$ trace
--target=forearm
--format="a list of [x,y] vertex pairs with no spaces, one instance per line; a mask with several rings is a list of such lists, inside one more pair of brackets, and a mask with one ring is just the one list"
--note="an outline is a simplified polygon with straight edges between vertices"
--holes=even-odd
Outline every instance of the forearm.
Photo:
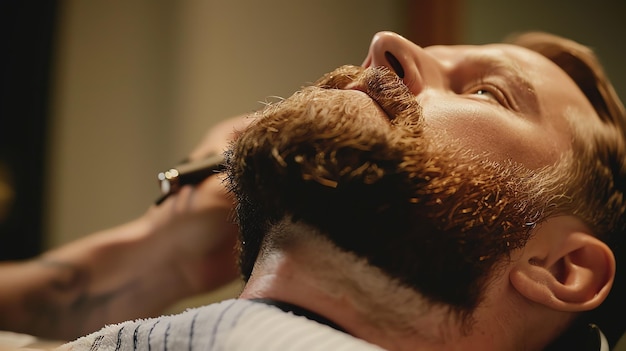
[[[138,219],[123,225],[90,235],[46,253],[38,258],[26,262],[0,265],[0,329],[15,331],[58,339],[71,339],[99,328],[106,324],[158,314],[177,300],[195,294],[212,290],[235,279],[238,275],[234,251],[237,229],[231,220],[233,201],[227,194],[222,181],[216,175],[192,188],[184,188],[158,206],[154,206]],[[251,120],[242,116],[222,122],[210,130],[189,159],[196,159],[223,151],[225,147]]]
[[129,319],[154,315],[179,298],[189,295],[188,287],[162,253],[157,251],[163,249],[143,241],[151,227],[141,220],[136,221],[92,235],[26,262],[0,266],[0,287],[0,329],[10,330],[57,339],[71,339],[97,329],[107,324]]

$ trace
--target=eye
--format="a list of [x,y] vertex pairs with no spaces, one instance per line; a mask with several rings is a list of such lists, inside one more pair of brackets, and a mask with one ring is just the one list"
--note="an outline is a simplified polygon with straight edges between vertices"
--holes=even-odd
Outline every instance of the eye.
[[493,85],[489,84],[484,84],[468,90],[468,94],[476,96],[481,99],[485,99],[489,101],[493,102],[508,108],[510,107],[506,94],[499,88]]
[[486,89],[477,89],[474,93],[474,94],[488,97],[488,98],[495,99],[497,100],[496,96],[490,91]]

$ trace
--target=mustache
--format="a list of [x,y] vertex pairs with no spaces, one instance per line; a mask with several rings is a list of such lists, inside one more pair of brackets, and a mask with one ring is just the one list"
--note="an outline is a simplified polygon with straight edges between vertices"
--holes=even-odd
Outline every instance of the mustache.
[[315,86],[326,89],[348,89],[361,91],[365,93],[381,107],[393,124],[408,124],[420,123],[422,118],[422,109],[415,97],[399,76],[386,67],[382,66],[364,68],[364,67],[349,65],[344,65],[324,75],[314,83]]

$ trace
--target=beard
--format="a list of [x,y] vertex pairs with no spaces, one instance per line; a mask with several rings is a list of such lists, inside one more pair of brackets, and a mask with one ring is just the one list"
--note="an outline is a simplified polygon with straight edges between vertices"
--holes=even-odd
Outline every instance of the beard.
[[444,304],[460,314],[470,313],[481,300],[481,294],[492,273],[511,252],[525,244],[534,226],[561,207],[554,203],[569,201],[562,195],[569,165],[567,156],[555,166],[532,170],[512,162],[497,163],[489,160],[487,155],[479,155],[463,150],[433,133],[425,133],[422,112],[414,96],[395,74],[382,67],[366,68],[344,66],[324,76],[312,86],[304,88],[289,98],[264,108],[227,153],[227,171],[230,187],[237,199],[237,211],[241,234],[240,264],[244,278],[248,279],[266,233],[284,218],[300,221],[316,228],[341,249],[358,255],[402,284],[414,289],[432,302]]

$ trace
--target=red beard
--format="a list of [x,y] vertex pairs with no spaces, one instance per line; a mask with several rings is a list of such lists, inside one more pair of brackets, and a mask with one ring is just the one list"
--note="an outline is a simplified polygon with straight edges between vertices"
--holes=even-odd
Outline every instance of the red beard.
[[[340,248],[363,257],[399,281],[417,290],[432,301],[448,304],[461,314],[469,312],[477,305],[490,274],[513,250],[526,244],[533,226],[554,210],[551,201],[564,191],[562,178],[567,174],[568,161],[542,170],[530,170],[516,163],[498,164],[443,143],[439,138],[424,138],[421,108],[398,76],[383,68],[366,68],[345,66],[324,76],[315,84],[260,112],[258,118],[233,146],[228,155],[229,178],[239,203],[238,213],[242,234],[241,266],[245,277],[249,276],[265,232],[286,215],[317,228]],[[361,92],[341,90],[347,87]]]

